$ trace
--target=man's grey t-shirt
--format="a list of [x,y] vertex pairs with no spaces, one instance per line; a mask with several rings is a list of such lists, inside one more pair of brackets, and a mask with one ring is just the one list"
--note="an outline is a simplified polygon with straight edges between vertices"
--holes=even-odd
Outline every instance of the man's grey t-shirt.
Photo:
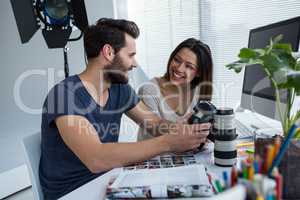
[[67,115],[77,115],[85,117],[91,123],[98,133],[99,139],[102,143],[117,142],[122,114],[135,106],[140,101],[133,89],[127,84],[112,84],[109,90],[109,97],[107,102],[104,107],[98,105],[85,88],[78,75],[75,75],[67,78],[52,88],[45,101],[43,107],[41,131],[42,136],[41,147],[41,156],[39,170],[40,181],[45,199],[56,199],[72,191],[82,185],[97,177],[102,174],[93,174],[80,160],[63,141],[60,135],[57,127],[55,123],[55,119],[60,116]]

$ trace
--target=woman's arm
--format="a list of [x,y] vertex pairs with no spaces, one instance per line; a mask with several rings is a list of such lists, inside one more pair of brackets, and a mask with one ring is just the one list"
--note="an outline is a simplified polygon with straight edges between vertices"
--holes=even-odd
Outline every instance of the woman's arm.
[[[163,119],[162,116],[160,105],[160,100],[159,102],[160,94],[159,87],[154,81],[150,81],[146,83],[139,89],[138,94],[143,104],[140,104],[137,108],[143,112],[144,114],[143,121],[136,121],[133,116],[128,116],[134,119],[140,126],[140,128],[138,132],[138,139],[141,140],[152,138],[156,136],[161,135],[157,129],[153,129],[154,124],[169,124],[170,122],[166,120]],[[127,115],[131,115],[128,111]],[[158,117],[155,120],[155,116]],[[156,115],[152,116],[154,114]]]

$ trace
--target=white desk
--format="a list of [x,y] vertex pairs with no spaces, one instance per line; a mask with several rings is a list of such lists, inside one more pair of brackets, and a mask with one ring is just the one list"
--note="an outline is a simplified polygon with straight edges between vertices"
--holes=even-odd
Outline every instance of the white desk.
[[100,200],[104,199],[105,191],[106,193],[106,188],[108,184],[110,179],[114,176],[118,175],[121,170],[122,169],[114,169],[95,179],[78,188],[70,193],[59,199],[64,200],[73,200],[77,199],[96,200]]
[[[107,185],[108,185],[109,181],[112,177],[116,176],[120,173],[122,169],[118,168],[110,171],[99,177],[78,188],[70,193],[61,198],[61,200],[87,199],[88,200],[100,200],[104,199],[105,194]],[[212,173],[221,177],[224,170],[228,172],[232,169],[230,167],[224,168],[226,167],[219,167],[213,164],[212,153],[210,152],[200,152],[202,153],[198,153],[196,157],[198,162],[202,163],[207,167],[208,171]],[[219,195],[220,199],[224,200],[223,194],[222,197],[219,194],[217,199],[219,199]],[[214,198],[203,198],[203,200],[210,199],[216,199],[216,197],[212,197]],[[185,200],[187,200],[186,197]],[[239,199],[234,199],[237,200]]]

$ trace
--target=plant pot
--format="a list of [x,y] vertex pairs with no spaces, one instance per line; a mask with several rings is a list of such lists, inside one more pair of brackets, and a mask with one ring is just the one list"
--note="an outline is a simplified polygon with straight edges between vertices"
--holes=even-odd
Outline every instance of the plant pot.
[[[291,200],[299,200],[300,198],[300,140],[293,139],[290,143],[288,148],[283,157],[279,166],[279,170],[283,177],[283,194],[282,199]],[[258,138],[255,142],[255,154],[258,155],[262,156],[264,152],[264,147],[269,144],[273,144],[274,142],[274,138]]]

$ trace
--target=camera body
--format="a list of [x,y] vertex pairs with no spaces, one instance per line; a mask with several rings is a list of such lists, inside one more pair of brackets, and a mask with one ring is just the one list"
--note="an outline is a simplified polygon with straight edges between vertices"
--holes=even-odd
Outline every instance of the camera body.
[[[214,146],[214,156],[215,164],[217,165],[226,167],[234,165],[237,161],[236,138],[237,138],[236,129],[234,121],[235,115],[234,117],[234,112],[232,108],[225,108],[227,107],[217,109],[211,102],[207,101],[201,101],[201,99],[193,109],[194,113],[188,120],[188,124],[211,123],[212,125],[209,131],[207,138],[208,139],[215,143]],[[200,150],[203,148],[204,144],[203,142],[198,148]]]
[[[208,101],[201,100],[199,101],[198,101],[196,106],[193,108],[194,114],[188,119],[188,123],[191,124],[209,123],[213,124],[214,122],[214,115],[216,114],[217,110],[215,106],[210,102]],[[207,139],[211,140],[213,143],[215,139],[213,132],[212,134],[212,127],[209,131],[209,136],[208,134]],[[198,148],[200,150],[203,148],[204,144],[203,142]]]

